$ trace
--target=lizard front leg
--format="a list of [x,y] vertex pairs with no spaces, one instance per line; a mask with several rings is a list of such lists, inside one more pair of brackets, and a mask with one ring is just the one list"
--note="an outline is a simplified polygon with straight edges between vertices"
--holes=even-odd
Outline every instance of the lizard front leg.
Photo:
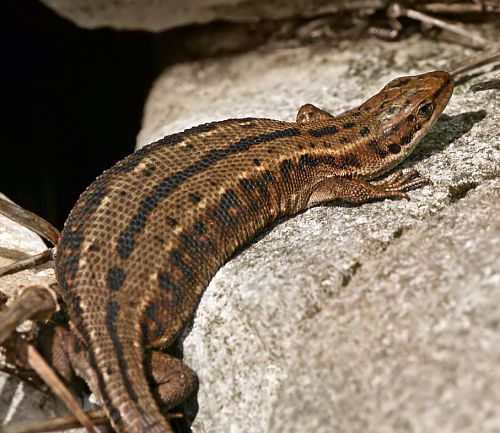
[[408,198],[405,192],[414,189],[430,184],[430,180],[420,176],[415,169],[403,174],[402,170],[398,170],[387,178],[375,183],[371,183],[367,181],[359,179],[349,179],[332,176],[324,179],[317,184],[311,194],[306,207],[311,207],[321,203],[339,200],[355,204],[378,200],[382,200],[388,198]]
[[300,124],[306,124],[322,120],[329,120],[334,119],[333,115],[311,104],[306,104],[301,106],[297,113],[296,122]]

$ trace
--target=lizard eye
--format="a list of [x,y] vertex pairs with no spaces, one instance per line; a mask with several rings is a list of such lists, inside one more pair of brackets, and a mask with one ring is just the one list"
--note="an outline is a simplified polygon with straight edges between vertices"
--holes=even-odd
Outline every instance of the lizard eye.
[[418,116],[421,117],[427,118],[432,114],[433,110],[433,106],[431,103],[427,103],[423,105],[418,109]]

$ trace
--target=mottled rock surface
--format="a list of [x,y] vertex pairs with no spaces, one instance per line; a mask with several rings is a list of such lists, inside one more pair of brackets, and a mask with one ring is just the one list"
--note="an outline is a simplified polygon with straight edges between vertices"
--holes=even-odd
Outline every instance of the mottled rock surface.
[[370,11],[381,8],[389,2],[385,0],[277,0],[272,1],[264,0],[159,0],[115,0],[111,2],[107,0],[73,0],[69,2],[65,0],[39,0],[59,14],[78,25],[85,28],[109,27],[122,30],[143,30],[157,32],[180,26],[218,21],[227,21],[249,23],[265,20],[273,20],[300,16],[307,17],[347,10],[355,10],[361,8],[366,11]]
[[[421,431],[464,432],[469,431],[494,432],[500,430],[500,306],[500,204],[499,93],[472,93],[467,90],[473,81],[457,88],[445,113],[403,167],[417,169],[435,184],[410,193],[411,201],[387,201],[355,207],[322,206],[277,224],[220,270],[204,295],[191,332],[184,342],[185,360],[199,373],[201,384],[199,395],[200,411],[192,430],[196,432],[386,432]],[[233,117],[255,116],[293,120],[299,106],[308,101],[337,114],[362,102],[396,76],[420,73],[446,66],[471,53],[459,46],[414,38],[389,45],[375,40],[342,44],[337,48],[307,48],[260,53],[175,66],[165,71],[154,86],[147,104],[139,144],[144,144],[172,132],[207,121]]]

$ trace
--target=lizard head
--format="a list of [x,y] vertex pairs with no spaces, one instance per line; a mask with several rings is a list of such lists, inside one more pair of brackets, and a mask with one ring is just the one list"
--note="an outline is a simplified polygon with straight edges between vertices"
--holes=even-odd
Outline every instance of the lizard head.
[[390,142],[389,149],[394,153],[400,153],[401,158],[405,156],[413,149],[420,139],[435,122],[441,114],[451,97],[454,87],[454,81],[451,75],[443,71],[435,71],[419,75],[396,78],[391,81],[377,94],[361,105],[358,110],[365,114],[377,117],[381,123],[385,138]]

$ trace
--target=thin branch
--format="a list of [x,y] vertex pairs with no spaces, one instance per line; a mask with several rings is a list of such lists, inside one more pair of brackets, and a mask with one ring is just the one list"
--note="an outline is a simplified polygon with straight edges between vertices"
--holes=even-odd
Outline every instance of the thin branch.
[[447,71],[456,79],[458,75],[460,75],[471,70],[487,64],[494,63],[500,61],[500,45],[496,45],[488,49],[473,56],[467,58],[457,64],[445,69]]
[[451,14],[477,14],[500,13],[500,4],[494,0],[481,0],[483,1],[472,3],[430,3],[417,6],[419,9],[430,13]]
[[397,3],[393,3],[388,9],[387,14],[390,18],[397,18],[401,16],[405,16],[409,18],[439,27],[446,30],[460,35],[470,41],[474,46],[484,48],[489,42],[482,37],[461,26],[454,24],[448,22],[431,16],[419,11],[405,8]]
[[[57,431],[81,427],[81,424],[75,416],[65,416],[63,417],[59,417],[43,420],[32,420],[13,423],[2,427],[2,433],[37,433]],[[102,425],[109,424],[108,419],[102,410],[98,410],[85,413],[94,425]]]
[[65,403],[68,408],[89,433],[96,433],[94,425],[87,415],[80,406],[73,394],[71,392],[39,353],[33,345],[29,344],[27,348],[28,363],[47,384],[56,395]]
[[[76,417],[69,415],[71,416],[57,417],[45,420],[32,420],[13,423],[2,427],[1,433],[42,433],[77,428],[82,426]],[[103,410],[96,410],[94,411],[86,412],[87,417],[92,421],[94,425],[109,425],[109,421]],[[168,419],[178,418],[182,418],[182,414],[176,413],[166,414]]]
[[470,87],[470,89],[474,92],[489,90],[500,90],[500,77],[495,79],[478,83]]
[[0,312],[0,345],[15,331],[17,326],[27,319],[31,318],[36,315],[42,313],[47,314],[57,310],[57,296],[55,292],[47,286],[38,284],[24,288],[18,297],[10,307],[6,308]]
[[50,248],[36,255],[15,262],[0,268],[0,277],[22,271],[26,269],[32,268],[50,261],[54,259],[54,248]]
[[31,212],[1,197],[0,198],[0,214],[1,214],[25,227],[46,239],[54,245],[57,245],[61,233],[51,224],[42,218]]

